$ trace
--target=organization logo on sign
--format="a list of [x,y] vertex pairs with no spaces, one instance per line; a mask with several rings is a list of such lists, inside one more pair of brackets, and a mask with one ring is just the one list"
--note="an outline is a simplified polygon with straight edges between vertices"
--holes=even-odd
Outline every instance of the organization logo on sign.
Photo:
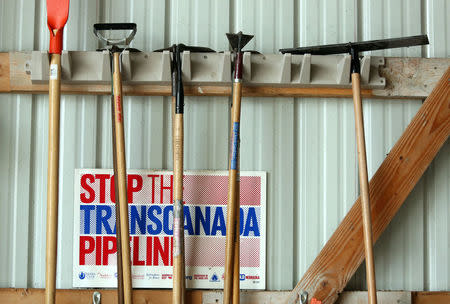
[[211,277],[209,281],[212,282],[220,282],[220,280],[217,274],[215,272]]
[[91,280],[95,278],[97,274],[98,273],[92,272],[86,272],[83,271],[79,272],[78,276],[80,280]]
[[245,281],[246,277],[245,274],[240,274],[240,279],[241,281]]

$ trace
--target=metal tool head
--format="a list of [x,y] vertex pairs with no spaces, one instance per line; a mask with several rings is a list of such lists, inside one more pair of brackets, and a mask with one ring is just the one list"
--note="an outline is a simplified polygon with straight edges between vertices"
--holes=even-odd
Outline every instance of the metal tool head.
[[185,51],[195,52],[200,53],[204,52],[208,53],[211,52],[215,52],[213,49],[206,47],[193,46],[189,46],[184,44],[178,44],[177,47],[179,52],[181,53]]
[[111,47],[99,48],[95,50],[99,52],[106,50],[112,52],[112,53],[117,52],[121,53],[125,50],[129,51],[131,53],[136,53],[141,52],[141,50],[134,48],[127,48],[129,47],[122,48],[118,47],[114,45]]
[[254,36],[253,35],[249,35],[243,34],[242,31],[241,31],[236,34],[231,33],[227,33],[226,35],[228,39],[233,51],[239,52],[243,51],[242,50]]
[[[98,23],[94,25],[94,33],[98,39],[106,43],[106,45],[119,46],[126,46],[130,44],[134,37],[136,33],[137,29],[137,25],[134,23]],[[103,35],[102,33],[107,31],[111,32],[116,31],[128,31],[128,34],[125,35],[125,37],[113,38],[109,38]]]
[[181,54],[183,51],[198,52],[206,52],[206,53],[210,52],[214,52],[216,51],[212,49],[207,47],[192,46],[188,46],[183,44],[179,44],[177,45],[175,44],[170,47],[156,50],[153,52],[158,52],[169,51],[173,53],[174,53],[176,52],[176,48],[179,46]]
[[418,36],[413,36],[389,39],[376,40],[348,43],[324,45],[305,47],[280,49],[279,51],[284,54],[284,53],[301,54],[324,55],[348,53],[353,49],[354,51],[359,52],[378,50],[423,45],[429,44],[427,35],[416,35]]
[[184,114],[184,88],[182,78],[182,67],[181,54],[184,50],[185,45],[181,44],[175,45],[175,51],[173,54],[173,61],[175,65],[173,73],[173,77],[176,81],[175,85],[173,85],[173,89],[175,89],[176,102],[175,107],[175,114]]
[[49,52],[61,54],[63,41],[63,29],[66,23],[68,18],[69,8],[69,0],[47,0],[47,24],[50,31],[50,43]]
[[172,72],[176,69],[177,62],[176,55],[177,50],[178,50],[180,54],[184,51],[197,52],[203,52],[207,53],[211,52],[215,52],[213,49],[205,47],[193,46],[189,46],[182,44],[174,44],[171,46],[166,48],[160,49],[155,50],[154,52],[158,52],[169,51],[174,55],[171,56],[173,56],[171,64],[171,68]]

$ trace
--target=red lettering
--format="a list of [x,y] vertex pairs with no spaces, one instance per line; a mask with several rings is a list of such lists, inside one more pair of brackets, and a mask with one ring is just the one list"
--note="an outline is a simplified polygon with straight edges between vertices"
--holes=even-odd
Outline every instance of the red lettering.
[[152,264],[152,246],[153,248],[152,241],[152,237],[147,237],[147,240],[146,245],[147,243],[146,250],[146,264],[147,266],[151,266]]
[[154,248],[153,265],[155,266],[159,265],[159,257],[161,256],[163,263],[164,266],[169,266],[169,254],[170,250],[169,243],[169,237],[163,237],[164,241],[164,246],[162,246],[161,242],[159,237],[154,237]]
[[94,265],[103,265],[101,264],[101,260],[102,256],[101,255],[102,251],[101,236],[96,236],[96,264]]
[[139,238],[138,236],[134,236],[133,239],[133,247],[132,245],[133,251],[133,265],[145,265],[145,261],[143,260],[139,260]]
[[[110,236],[104,236],[103,239],[103,264],[101,265],[109,265],[109,255],[113,254],[117,252],[117,246],[116,237]],[[110,249],[109,244],[112,243],[112,247]]]
[[91,184],[92,183],[95,181],[94,176],[91,174],[85,174],[81,176],[81,187],[89,193],[89,197],[87,197],[86,193],[80,193],[80,199],[82,203],[88,204],[93,202],[95,198],[95,192],[93,188],[86,182],[89,180]]
[[170,237],[170,266],[173,266],[173,237]]
[[100,203],[105,203],[105,199],[106,195],[105,196],[106,184],[106,180],[109,179],[110,176],[107,174],[96,174],[95,177],[97,179],[100,181],[100,188],[99,186],[100,194]]
[[[79,254],[80,252],[79,260],[79,264],[81,265],[85,265],[86,263],[86,254],[89,254],[93,252],[95,248],[95,242],[93,237],[87,236],[80,236],[79,247]],[[86,248],[86,244],[87,242],[88,246]]]
[[[128,186],[127,190],[128,198],[128,203],[133,203],[133,193],[138,192],[142,189],[143,183],[143,179],[141,175],[133,174],[129,174],[128,177]],[[136,181],[136,186],[134,186],[134,181]]]
[[160,203],[162,204],[164,203],[163,198],[164,190],[169,190],[170,192],[170,199],[169,203],[172,203],[173,199],[173,175],[170,175],[170,186],[164,186],[164,175],[161,175],[161,179],[160,196]]
[[112,203],[115,203],[116,201],[115,192],[116,194],[115,187],[115,177],[116,176],[112,175],[110,181],[110,199]]
[[155,181],[157,177],[158,179],[159,175],[148,175],[148,177],[150,177],[152,181],[152,187],[151,196],[152,194],[151,200],[151,204],[154,204],[155,202]]

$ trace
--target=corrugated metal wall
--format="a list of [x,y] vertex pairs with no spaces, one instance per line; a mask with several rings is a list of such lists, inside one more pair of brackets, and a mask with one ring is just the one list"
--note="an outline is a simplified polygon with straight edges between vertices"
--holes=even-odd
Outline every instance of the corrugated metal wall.
[[[139,31],[132,46],[148,51],[178,42],[209,46],[218,50],[228,49],[225,32],[242,30],[256,35],[249,47],[267,53],[277,52],[278,48],[323,43],[332,43],[428,33],[431,43],[429,47],[377,52],[389,56],[450,57],[450,3],[446,0],[371,0],[213,1],[207,0],[171,1],[72,0],[65,38],[65,50],[94,50],[98,45],[91,31],[94,22],[137,22]],[[357,197],[358,189],[352,104],[350,100],[330,99],[258,98],[244,99],[242,110],[242,170],[263,170],[268,172],[267,247],[267,289],[291,289],[301,277]],[[0,287],[44,287],[48,98],[44,95],[0,95],[0,138],[2,142],[0,153]],[[378,289],[450,290],[450,145],[448,141],[377,244],[375,250]],[[112,168],[109,97],[81,96],[63,96],[61,108],[60,216],[57,288],[70,288],[72,279],[73,177],[75,168]],[[167,97],[134,97],[125,99],[127,164],[131,168],[171,169],[170,106]],[[186,134],[185,169],[225,169],[227,165],[229,98],[190,98],[186,99],[185,130]],[[373,174],[422,103],[416,100],[364,100],[369,172]],[[0,5],[0,51],[27,50],[44,50],[48,48],[45,0],[1,0]],[[365,289],[364,269],[359,269],[348,289]]]

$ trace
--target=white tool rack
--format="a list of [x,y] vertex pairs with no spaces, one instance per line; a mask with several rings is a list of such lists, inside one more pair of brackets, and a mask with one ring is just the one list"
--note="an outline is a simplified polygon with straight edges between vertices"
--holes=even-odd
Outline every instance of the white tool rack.
[[[351,56],[346,54],[321,56],[307,54],[303,55],[281,54],[258,54],[245,52],[243,56],[243,79],[247,86],[300,87],[324,87],[351,88],[350,75]],[[182,55],[182,68],[183,80],[186,85],[208,85],[229,86],[232,79],[232,66],[233,54],[229,52],[213,53],[196,53],[184,51]],[[160,52],[131,52],[126,50],[121,53],[122,63],[122,77],[125,84],[131,85],[136,84],[167,85],[171,83],[171,59],[172,53],[168,51]],[[111,82],[110,63],[110,56],[108,51],[62,51],[62,83],[71,84],[107,84]],[[385,62],[384,57],[364,56],[361,60],[361,84],[363,88],[372,89],[381,89],[385,87],[386,81],[379,73],[379,66],[383,66]],[[33,51],[27,73],[31,73],[31,80],[33,84],[39,84],[48,83],[49,75],[49,54],[45,51]]]

